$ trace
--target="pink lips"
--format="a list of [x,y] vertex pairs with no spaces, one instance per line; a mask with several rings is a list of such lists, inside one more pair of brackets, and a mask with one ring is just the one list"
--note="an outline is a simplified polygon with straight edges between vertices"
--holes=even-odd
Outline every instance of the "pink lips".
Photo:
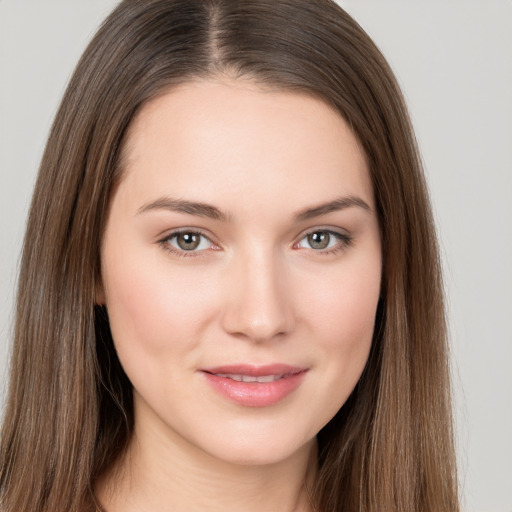
[[296,389],[301,383],[308,369],[279,364],[263,366],[241,365],[231,365],[205,369],[201,370],[207,381],[215,390],[232,401],[248,407],[263,407],[273,405],[282,400]]

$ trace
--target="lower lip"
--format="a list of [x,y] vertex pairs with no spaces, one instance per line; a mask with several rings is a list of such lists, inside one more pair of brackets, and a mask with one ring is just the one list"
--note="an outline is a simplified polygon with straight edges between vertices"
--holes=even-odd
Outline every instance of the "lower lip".
[[266,407],[276,404],[285,398],[299,387],[306,373],[305,370],[268,383],[254,382],[241,382],[209,373],[202,372],[208,383],[219,393],[235,403],[248,407]]

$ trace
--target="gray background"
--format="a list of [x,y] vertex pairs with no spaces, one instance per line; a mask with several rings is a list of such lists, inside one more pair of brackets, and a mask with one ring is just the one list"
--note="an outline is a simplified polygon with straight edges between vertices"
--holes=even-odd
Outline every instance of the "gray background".
[[[339,2],[362,24],[387,56],[405,92],[425,162],[441,239],[451,328],[458,448],[464,509],[469,512],[512,512],[512,27],[512,3],[507,0],[347,0]],[[5,374],[11,325],[13,293],[24,225],[31,192],[48,129],[72,69],[98,24],[117,2],[112,0],[0,0],[0,372],[0,391],[5,395]]]

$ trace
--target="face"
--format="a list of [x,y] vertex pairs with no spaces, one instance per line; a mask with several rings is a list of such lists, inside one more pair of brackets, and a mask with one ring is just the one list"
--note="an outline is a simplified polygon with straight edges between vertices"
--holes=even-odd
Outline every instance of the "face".
[[145,105],[132,124],[126,144],[126,164],[123,177],[113,197],[102,248],[102,290],[99,299],[106,304],[116,350],[134,389],[136,431],[151,431],[174,443],[192,447],[224,461],[248,464],[272,463],[286,458],[314,442],[315,436],[343,405],[361,375],[369,354],[381,280],[381,248],[372,187],[362,150],[344,120],[320,100],[303,94],[265,90],[244,82],[197,82],[181,86]]

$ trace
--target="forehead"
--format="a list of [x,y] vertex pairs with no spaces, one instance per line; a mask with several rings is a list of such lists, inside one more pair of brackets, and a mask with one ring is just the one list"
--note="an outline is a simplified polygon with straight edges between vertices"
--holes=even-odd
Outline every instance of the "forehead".
[[198,81],[182,85],[148,102],[141,110],[132,123],[126,139],[123,181],[146,200],[150,200],[158,191],[176,196],[188,196],[192,193],[200,200],[215,201],[219,194],[245,195],[248,199],[258,196],[281,201],[283,192],[305,203],[317,201],[327,195],[354,194],[363,195],[370,204],[374,198],[364,154],[356,138],[343,118],[323,101],[308,94],[268,89],[243,81]]

